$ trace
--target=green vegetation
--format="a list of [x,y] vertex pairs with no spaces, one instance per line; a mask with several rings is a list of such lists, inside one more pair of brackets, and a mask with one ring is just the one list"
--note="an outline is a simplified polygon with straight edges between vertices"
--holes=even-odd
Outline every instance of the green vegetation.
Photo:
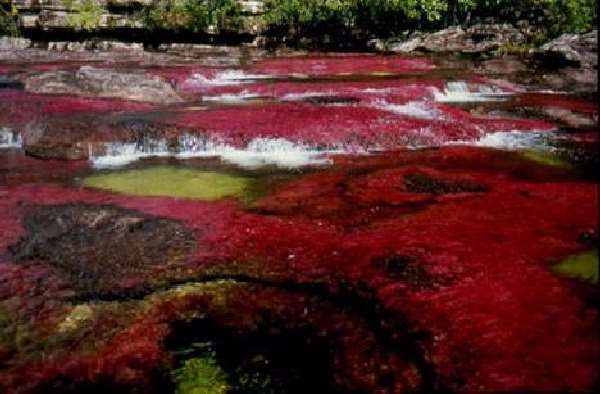
[[599,274],[599,263],[598,248],[591,251],[577,255],[570,256],[565,260],[558,264],[553,266],[553,271],[559,274],[570,278],[577,279],[593,284],[598,284]]
[[146,8],[142,13],[142,18],[147,26],[152,29],[158,29],[181,30],[197,32],[204,31],[212,27],[213,29],[224,30],[235,28],[239,25],[239,18],[241,11],[240,3],[236,0],[154,0],[152,6]]
[[3,2],[5,3],[0,2],[0,35],[5,35],[14,37],[19,35],[19,29],[17,23],[17,18],[18,12],[16,7],[13,1]]
[[[596,24],[597,16],[596,0],[265,0],[264,14],[259,20],[271,36],[288,38],[292,41],[305,37],[325,41],[363,40],[375,37],[396,36],[404,32],[414,30],[437,30],[451,25],[483,23],[506,23],[513,24],[518,21],[526,21],[533,27],[531,41],[501,49],[507,53],[522,52],[531,45],[535,46],[564,32],[581,32],[589,30]],[[241,26],[243,12],[239,0],[154,0],[137,13],[139,18],[149,30],[163,30],[189,32],[221,32],[234,31]],[[102,3],[94,0],[64,0],[65,5],[73,12],[67,22],[77,30],[92,31],[97,29],[106,10]],[[12,0],[0,0],[0,34],[16,35],[18,31],[16,20],[16,10]]]
[[176,384],[176,388],[175,392],[178,394],[226,394],[229,388],[226,379],[226,375],[214,359],[206,357],[207,358],[194,358],[185,361],[182,367],[174,371],[173,378]]
[[227,197],[233,197],[244,198],[251,187],[251,181],[247,178],[230,175],[223,173],[163,166],[140,170],[120,171],[87,177],[84,182],[85,186],[108,190],[126,194],[148,196],[159,196],[206,200],[215,200]]
[[95,30],[100,26],[102,15],[108,11],[99,2],[94,0],[81,0],[77,2],[73,0],[64,0],[65,6],[73,13],[68,16],[68,24],[76,30],[91,31]]
[[532,24],[542,26],[551,37],[564,32],[578,32],[591,29],[596,20],[596,11],[595,0],[450,0],[316,0],[266,0],[264,22],[273,30],[285,34],[303,36],[316,36],[320,34],[354,35],[358,34],[382,36],[398,34],[403,31],[416,29],[425,30],[439,29],[450,25],[476,23],[513,23],[519,20],[526,20]]

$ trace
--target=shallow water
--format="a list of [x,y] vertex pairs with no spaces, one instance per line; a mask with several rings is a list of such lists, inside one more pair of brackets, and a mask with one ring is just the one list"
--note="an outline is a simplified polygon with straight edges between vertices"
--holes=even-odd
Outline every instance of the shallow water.
[[[322,54],[309,56],[251,58],[234,68],[227,59],[207,58],[200,63],[154,64],[148,58],[139,61],[13,62],[0,67],[6,81],[0,88],[0,391],[9,393],[100,392],[147,393],[357,393],[545,391],[579,392],[593,389],[598,380],[597,205],[597,102],[586,95],[547,91],[544,86],[525,85],[515,79],[473,73],[467,60],[461,67],[444,68],[439,58]],[[113,73],[100,85],[84,82],[90,66]],[[145,76],[129,86],[110,85],[123,74]]]

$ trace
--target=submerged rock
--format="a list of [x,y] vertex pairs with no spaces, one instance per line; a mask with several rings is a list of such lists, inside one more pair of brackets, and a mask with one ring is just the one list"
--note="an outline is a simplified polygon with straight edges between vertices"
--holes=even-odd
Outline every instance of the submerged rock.
[[195,236],[181,224],[174,220],[148,216],[140,212],[109,205],[66,204],[66,205],[37,206],[28,209],[25,215],[24,222],[29,234],[10,248],[15,259],[21,263],[45,263],[57,271],[80,296],[111,295],[126,291],[128,279],[138,278],[158,267],[165,267],[184,259],[195,248]]
[[170,84],[160,77],[138,72],[123,72],[106,69],[99,69],[88,66],[84,66],[76,71],[52,71],[26,77],[24,81],[26,90],[33,93],[56,94],[69,94],[96,97],[129,99],[127,100],[161,103],[176,103],[182,101]]

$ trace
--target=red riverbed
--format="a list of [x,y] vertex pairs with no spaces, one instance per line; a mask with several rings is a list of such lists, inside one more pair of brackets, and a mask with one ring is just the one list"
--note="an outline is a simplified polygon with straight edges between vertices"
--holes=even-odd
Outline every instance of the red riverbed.
[[[561,131],[555,121],[522,109],[559,107],[598,121],[594,103],[566,95],[557,97],[508,89],[512,84],[472,75],[459,78],[472,100],[489,94],[485,115],[476,104],[441,100],[455,93],[431,60],[423,58],[325,55],[266,59],[236,71],[201,66],[134,68],[168,80],[182,98],[181,104],[164,106],[126,99],[101,99],[88,95],[48,95],[20,90],[0,90],[0,126],[24,136],[23,148],[0,148],[0,387],[2,393],[74,392],[117,386],[125,392],[152,392],[156,373],[171,369],[175,357],[166,343],[178,321],[190,311],[204,312],[224,327],[235,327],[239,332],[257,329],[254,320],[296,321],[286,308],[301,308],[295,299],[280,307],[277,291],[299,292],[294,286],[315,286],[328,296],[347,291],[403,323],[384,330],[410,336],[414,355],[384,346],[373,351],[367,340],[351,347],[352,336],[330,326],[323,311],[310,321],[323,338],[333,338],[348,347],[334,358],[336,371],[347,365],[347,377],[335,380],[358,392],[401,393],[428,387],[437,392],[591,392],[598,386],[598,307],[589,301],[598,295],[595,287],[556,275],[550,267],[570,256],[592,250],[589,239],[598,233],[598,196],[596,179],[580,172],[576,163],[545,160],[549,147],[531,146],[521,151],[470,146],[488,134],[516,132],[555,135],[586,152],[598,142],[589,129]],[[103,117],[118,116],[131,121],[132,140],[139,144],[161,137],[162,127],[200,134],[243,150],[254,139],[283,139],[314,149],[344,148],[323,167],[239,169],[212,159],[150,159],[129,165],[133,168],[152,168],[156,165],[230,173],[253,180],[262,179],[267,186],[249,202],[231,198],[207,201],[161,197],[139,197],[82,187],[84,177],[121,170],[96,170],[93,162],[37,159],[26,155],[27,145],[42,133],[45,118],[88,116],[90,131],[81,143],[100,141]],[[146,270],[115,266],[115,275],[104,283],[118,294],[133,294],[114,299],[77,299],[77,289],[57,264],[41,257],[20,261],[15,245],[29,235],[28,213],[34,208],[66,205],[95,207],[114,206],[183,224],[194,236],[194,249],[175,264],[156,265]],[[170,299],[160,292],[216,274],[247,279],[261,288],[254,299],[237,298],[230,304],[209,297]],[[74,305],[88,305],[96,312],[66,334],[62,328]],[[27,71],[33,74],[67,67],[39,65]],[[13,65],[0,65],[0,72],[17,79]],[[88,235],[81,233],[73,242],[73,254]],[[93,235],[100,217],[85,230]],[[375,356],[381,365],[362,366]],[[360,332],[353,322],[348,332]],[[152,296],[160,300],[144,306]]]

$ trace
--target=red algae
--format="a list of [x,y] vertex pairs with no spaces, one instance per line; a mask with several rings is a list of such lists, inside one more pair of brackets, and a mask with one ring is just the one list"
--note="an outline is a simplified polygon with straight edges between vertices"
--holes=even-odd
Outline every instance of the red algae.
[[[575,281],[555,275],[550,268],[567,257],[587,251],[598,232],[598,186],[570,167],[551,166],[527,158],[527,154],[446,144],[472,142],[493,132],[554,132],[555,125],[539,120],[477,116],[456,106],[435,101],[447,85],[428,58],[351,54],[300,56],[262,60],[236,70],[195,65],[143,68],[146,73],[166,79],[180,91],[190,107],[179,109],[123,100],[34,94],[15,90],[0,90],[0,127],[18,128],[37,120],[46,127],[41,144],[54,152],[72,146],[164,138],[170,148],[184,132],[241,148],[258,138],[284,139],[315,150],[340,150],[349,153],[330,156],[330,166],[290,172],[277,169],[242,170],[213,162],[164,160],[175,166],[212,166],[267,179],[254,200],[246,202],[230,199],[203,201],[115,194],[81,187],[81,178],[96,172],[87,161],[36,160],[12,149],[0,152],[0,360],[0,391],[12,394],[64,391],[172,392],[170,374],[180,356],[169,343],[179,326],[209,318],[220,329],[242,336],[259,333],[274,340],[283,334],[332,351],[332,380],[358,392],[594,392],[598,383],[598,312]],[[469,89],[506,93],[502,107],[557,107],[596,116],[597,105],[563,94],[523,93],[523,88],[505,81],[471,75],[463,80]],[[589,125],[559,142],[592,150],[598,138]],[[58,62],[28,66],[27,72],[75,69],[83,64]],[[136,231],[156,223],[164,225],[146,237],[134,237]],[[185,237],[185,247],[173,247],[169,255],[162,255],[178,237]],[[81,290],[98,276],[102,291]],[[71,313],[82,309],[89,313],[72,325]],[[0,65],[0,73],[13,73],[13,65]],[[141,169],[157,161],[136,163]],[[201,97],[208,106],[197,109]]]
[[141,103],[115,99],[101,99],[81,98],[69,96],[57,95],[46,95],[34,94],[21,91],[16,91],[9,90],[5,91],[0,91],[0,120],[3,125],[16,125],[30,122],[44,115],[79,113],[99,113],[129,111],[148,111],[156,108],[155,106],[145,103]]
[[436,68],[428,58],[415,58],[395,56],[369,56],[348,54],[334,57],[324,56],[303,56],[262,60],[251,67],[252,72],[275,76],[286,76],[295,74],[313,76],[347,75],[384,73],[389,74],[396,74],[415,73],[429,71]]
[[170,121],[179,126],[198,129],[219,140],[238,146],[243,146],[253,138],[284,138],[297,143],[325,147],[342,147],[352,149],[392,149],[409,145],[437,145],[445,142],[477,139],[490,132],[521,130],[549,130],[554,127],[543,121],[491,118],[477,118],[464,111],[446,106],[434,105],[433,108],[443,111],[438,118],[425,119],[408,115],[403,115],[373,107],[353,106],[321,106],[297,103],[266,105],[244,106],[205,111],[186,113]]
[[[153,198],[136,198],[50,186],[26,186],[1,190],[9,195],[3,200],[4,212],[15,212],[2,224],[12,237],[22,231],[15,219],[22,210],[17,203],[24,200],[29,204],[110,203],[181,221],[200,235],[197,255],[185,264],[194,271],[225,261],[260,262],[258,273],[269,277],[271,271],[300,283],[323,283],[335,289],[341,281],[371,288],[383,307],[407,317],[411,328],[428,334],[421,340],[441,383],[459,392],[511,390],[590,390],[596,376],[596,310],[579,313],[585,307],[566,281],[551,274],[547,265],[586,248],[577,241],[581,232],[596,227],[597,193],[594,183],[568,182],[550,173],[536,175],[539,179],[522,177],[512,161],[498,153],[468,148],[453,148],[421,153],[406,152],[374,158],[373,164],[356,168],[350,162],[335,169],[301,177],[284,184],[247,213],[231,202],[206,203]],[[375,262],[387,256],[403,256],[422,267],[419,283],[428,278],[432,285],[411,287],[404,275],[392,275]],[[409,174],[428,174],[440,192],[412,192],[405,182]],[[152,332],[140,336],[141,354],[159,352]],[[127,352],[108,346],[106,355],[124,367],[131,361]],[[480,185],[484,187],[448,188],[448,184]],[[107,374],[117,373],[109,365],[97,364]],[[362,217],[364,221],[348,223],[350,216]],[[172,274],[156,272],[156,277],[173,278]],[[364,213],[381,209],[382,214],[369,216]],[[427,165],[409,164],[426,159]],[[147,364],[157,359],[149,354]],[[402,210],[416,205],[419,210]]]

